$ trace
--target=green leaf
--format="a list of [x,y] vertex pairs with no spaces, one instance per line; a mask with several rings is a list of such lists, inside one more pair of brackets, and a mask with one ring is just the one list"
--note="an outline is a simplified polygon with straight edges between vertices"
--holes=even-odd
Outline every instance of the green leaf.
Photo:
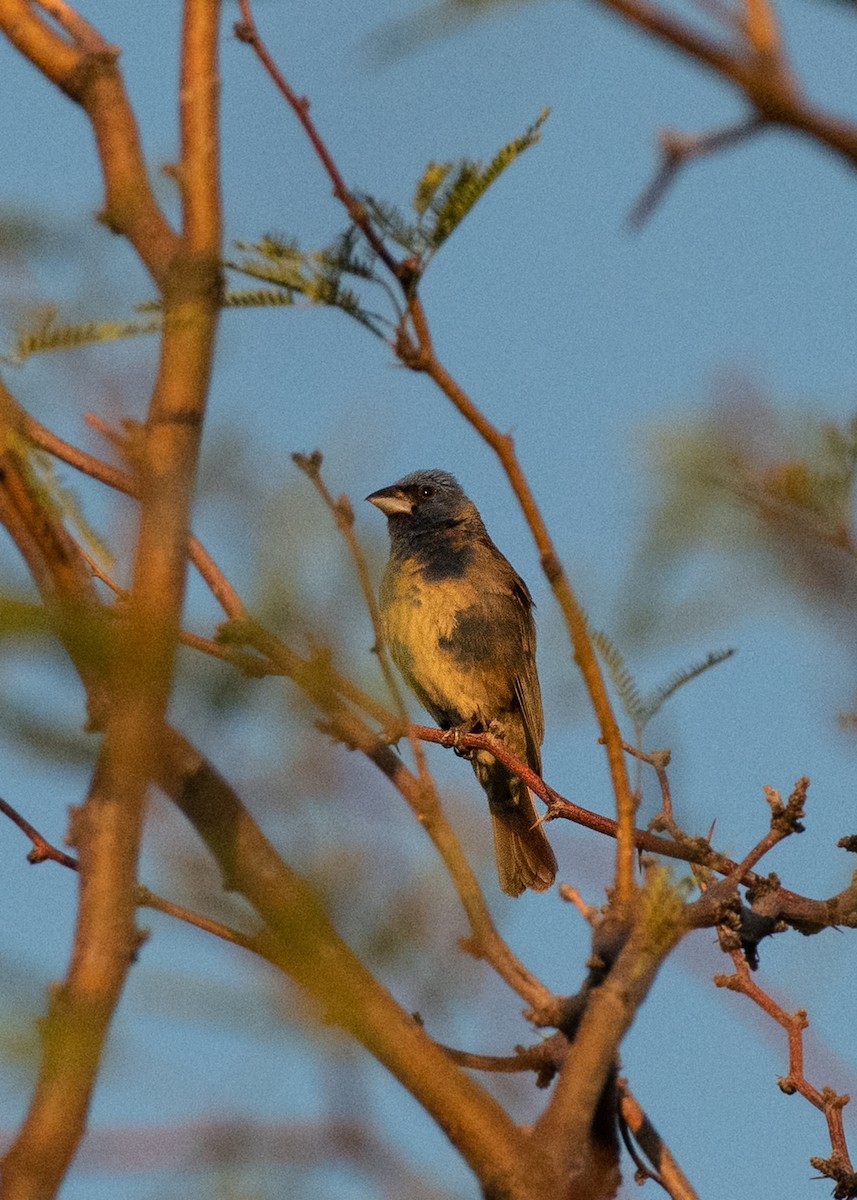
[[237,262],[226,262],[226,266],[247,275],[281,287],[292,293],[304,294],[308,283],[308,266],[307,257],[293,240],[280,239],[272,235],[266,235],[258,243],[250,244],[243,242],[236,243],[236,249],[246,252],[247,256]]
[[437,162],[431,161],[427,166],[422,177],[417,184],[412,202],[412,208],[422,219],[434,201],[436,194],[447,178],[454,164],[450,162]]
[[222,303],[225,308],[234,308],[265,307],[276,306],[289,306],[295,303],[294,296],[285,290],[263,289],[228,289],[224,293]]
[[549,109],[544,108],[534,123],[523,134],[506,144],[484,168],[479,160],[464,160],[460,162],[452,179],[437,189],[429,204],[435,216],[435,221],[429,236],[432,251],[436,251],[457,227],[481,197],[511,163],[522,153],[539,140],[542,127],[549,114]]
[[382,286],[389,292],[389,287],[378,278],[373,257],[360,252],[362,236],[357,228],[351,226],[328,247],[320,251],[303,252],[295,242],[267,235],[257,244],[236,243],[237,249],[250,252],[240,260],[225,262],[228,268],[283,289],[281,293],[268,289],[227,292],[227,303],[233,306],[285,305],[294,304],[300,296],[309,304],[338,308],[383,339],[392,327],[392,322],[366,308],[357,292],[343,284],[343,278],[348,277]]
[[60,325],[54,324],[55,310],[41,310],[34,322],[17,333],[12,353],[0,357],[0,361],[13,365],[19,365],[32,355],[44,352],[74,348],[86,345],[108,342],[160,331],[163,319],[159,316],[140,321],[107,321]]

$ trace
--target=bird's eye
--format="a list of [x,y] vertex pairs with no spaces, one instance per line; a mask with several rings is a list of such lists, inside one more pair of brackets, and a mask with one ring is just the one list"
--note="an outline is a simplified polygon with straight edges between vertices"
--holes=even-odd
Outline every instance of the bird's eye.
[[426,499],[433,497],[435,493],[435,488],[429,485],[424,485],[419,490],[419,494],[421,498]]

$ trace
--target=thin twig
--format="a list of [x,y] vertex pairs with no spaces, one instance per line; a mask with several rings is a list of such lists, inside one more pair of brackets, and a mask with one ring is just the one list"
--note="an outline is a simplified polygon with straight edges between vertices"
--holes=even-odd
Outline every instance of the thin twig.
[[716,985],[745,995],[787,1032],[789,1061],[788,1074],[779,1080],[779,1087],[787,1094],[798,1093],[825,1116],[830,1139],[834,1169],[841,1169],[853,1175],[854,1171],[848,1150],[842,1112],[850,1097],[837,1094],[832,1088],[817,1089],[807,1080],[804,1069],[803,1033],[810,1023],[803,1008],[789,1014],[753,980],[745,956],[738,950],[729,950],[735,974],[714,976]]
[[[341,702],[339,694],[326,670],[326,664],[303,659],[268,631],[251,623],[244,628],[243,638],[261,653],[275,663],[307,693],[325,714],[324,729],[338,740],[364,753],[386,776],[403,797],[432,841],[446,866],[468,919],[471,931],[465,947],[476,957],[484,959],[533,1010],[535,1020],[546,1025],[556,1023],[559,1011],[556,998],[533,973],[526,968],[500,936],[492,920],[480,886],[455,834],[445,815],[435,789],[418,776],[414,775],[378,734]],[[434,741],[449,736],[441,731],[430,729]],[[415,734],[420,737],[421,727],[415,727]]]
[[631,210],[628,219],[629,226],[638,229],[649,219],[682,169],[692,160],[700,158],[741,142],[761,131],[765,126],[764,120],[756,114],[741,122],[724,128],[695,135],[689,135],[667,130],[659,134],[660,162],[654,177]]
[[601,914],[597,908],[586,903],[578,889],[569,884],[561,883],[558,889],[560,897],[565,901],[574,905],[581,917],[594,929],[599,923]]
[[544,571],[561,607],[573,645],[575,659],[583,675],[603,737],[616,798],[618,822],[616,882],[613,895],[620,907],[629,907],[636,888],[632,836],[636,803],[627,775],[619,731],[583,612],[557,555],[546,526],[516,456],[511,437],[499,433],[442,365],[434,350],[427,318],[417,292],[413,263],[409,260],[396,261],[388,252],[363,209],[349,191],[328,148],[311,119],[307,99],[299,97],[285,79],[258,34],[248,0],[239,0],[243,20],[236,28],[236,36],[251,45],[300,122],[332,183],[335,197],[341,201],[374,250],[401,287],[407,305],[406,316],[414,333],[411,338],[402,322],[394,349],[405,366],[427,373],[498,456],[536,541]]
[[385,682],[399,714],[403,719],[407,720],[407,708],[384,642],[381,620],[373,584],[364,552],[354,528],[354,509],[348,497],[343,495],[336,500],[327,487],[321,474],[322,454],[317,450],[308,455],[293,452],[292,460],[309,479],[333,517],[339,531],[345,541],[355,566],[362,595],[371,621],[374,638],[373,649],[378,658]]
[[[134,479],[131,475],[64,440],[33,418],[22,408],[15,403],[16,419],[20,431],[38,447],[82,473],[131,498],[138,498],[138,490]],[[237,592],[200,541],[192,533],[188,540],[188,556],[227,616],[236,620],[245,620],[248,614]],[[88,413],[85,418],[88,424],[121,449],[126,441],[96,414]],[[0,381],[3,399],[8,401],[11,397]]]
[[238,0],[242,18],[234,27],[236,37],[251,47],[276,87],[296,116],[331,182],[334,197],[344,205],[350,218],[361,231],[374,252],[395,278],[402,279],[403,267],[388,250],[381,236],[375,229],[365,209],[357,200],[347,186],[333,158],[310,116],[308,99],[296,93],[281,72],[260,35],[248,0]]
[[631,743],[623,742],[623,748],[626,753],[640,761],[651,765],[656,774],[661,794],[661,811],[650,821],[650,828],[657,828],[661,825],[673,832],[678,831],[674,821],[670,784],[666,768],[669,764],[671,759],[671,752],[667,749],[645,752]]
[[321,475],[322,454],[319,450],[310,455],[292,454],[293,461],[308,476],[330,512],[351,553],[374,633],[374,651],[377,655],[386,684],[397,712],[407,733],[419,776],[426,788],[435,789],[420,740],[415,736],[408,718],[408,710],[391,661],[384,637],[381,618],[367,561],[361,544],[355,533],[353,507],[347,496],[343,495],[337,500],[332,496]]
[[[674,838],[665,838],[647,830],[632,828],[631,840],[633,848],[704,867],[725,877],[730,883],[764,890],[764,915],[773,919],[781,919],[808,933],[842,924],[853,924],[857,915],[857,884],[852,883],[835,895],[824,899],[811,899],[781,886],[771,889],[768,882],[744,865],[754,864],[780,840],[779,836],[772,841],[768,833],[753,847],[743,863],[739,863],[711,847],[707,838],[686,836],[678,830]],[[549,806],[543,820],[565,819],[611,838],[618,837],[618,822],[574,803],[552,788],[525,763],[514,757],[501,742],[487,734],[472,734],[415,725],[414,730],[419,739],[448,747],[488,751],[526,783],[528,787]],[[704,906],[698,911],[705,924],[711,924],[711,910]],[[799,780],[790,800],[801,792],[807,781]]]
[[32,844],[32,848],[28,854],[27,858],[29,862],[35,864],[47,861],[54,861],[70,869],[78,870],[78,860],[55,847],[46,839],[12,806],[0,797],[0,811],[7,817],[22,831]]
[[614,900],[620,908],[628,908],[636,889],[633,838],[636,799],[630,785],[618,726],[598,659],[590,637],[587,620],[557,553],[546,524],[516,455],[511,435],[500,433],[442,364],[435,351],[428,321],[419,296],[414,289],[408,297],[408,310],[417,342],[411,340],[404,328],[400,330],[397,352],[404,364],[429,376],[498,457],[527,522],[540,555],[542,568],[562,611],[573,648],[574,657],[585,683],[605,747],[616,802],[618,830]]
[[490,1073],[520,1073],[531,1070],[536,1074],[538,1087],[547,1087],[565,1061],[568,1053],[568,1039],[564,1033],[558,1032],[530,1047],[518,1046],[514,1055],[508,1056],[487,1055],[460,1050],[437,1042],[452,1060],[464,1067]]
[[[280,670],[273,664],[257,656],[244,653],[232,646],[187,630],[181,629],[178,635],[178,641],[182,644],[237,667],[243,673],[252,677],[262,677],[281,674]],[[79,545],[80,553],[90,567],[94,576],[106,585],[120,601],[127,601],[129,595],[128,590],[121,587],[85,548]],[[116,607],[111,607],[104,610],[110,615],[118,619],[121,615],[121,610]]]
[[[257,953],[258,949],[256,935],[247,935],[162,897],[143,885],[136,885],[136,904],[158,911],[199,929],[232,944],[240,945]],[[0,811],[22,831],[33,845],[27,856],[27,861],[33,864],[52,861],[73,871],[79,871],[79,860],[57,848],[45,838],[8,802],[0,797]]]
[[[802,133],[839,154],[853,167],[857,167],[857,124],[828,114],[812,106],[793,77],[790,65],[781,46],[775,43],[773,51],[760,53],[749,34],[745,9],[744,40],[736,45],[734,40],[725,43],[709,36],[685,21],[670,8],[658,5],[650,0],[593,0],[597,6],[622,18],[661,42],[672,47],[711,70],[737,88],[751,104],[762,121],[790,128]],[[765,21],[754,23],[753,36],[760,44],[771,43],[771,33],[764,31]]]
[[[36,428],[31,435],[34,441],[82,472],[133,498],[139,497],[137,485],[131,476],[64,442],[34,422]],[[245,620],[248,613],[239,595],[207,550],[193,534],[188,535],[188,554],[196,569],[227,616],[235,620]],[[94,413],[86,413],[85,419],[89,425],[122,450],[127,450],[127,440]]]

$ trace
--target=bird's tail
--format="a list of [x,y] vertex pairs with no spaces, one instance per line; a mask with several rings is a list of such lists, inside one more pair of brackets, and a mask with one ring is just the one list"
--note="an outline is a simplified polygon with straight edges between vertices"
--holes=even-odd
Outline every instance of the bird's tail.
[[557,863],[542,826],[537,823],[537,815],[530,791],[523,783],[496,764],[495,769],[480,779],[488,796],[493,828],[496,861],[501,890],[510,896],[518,896],[527,888],[540,892],[550,887],[556,877]]

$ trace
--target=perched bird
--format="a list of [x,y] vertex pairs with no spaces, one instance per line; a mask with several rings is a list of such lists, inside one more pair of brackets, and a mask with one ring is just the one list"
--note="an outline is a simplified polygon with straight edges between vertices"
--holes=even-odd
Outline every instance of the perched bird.
[[[543,713],[535,659],[535,632],[530,591],[489,537],[478,511],[451,474],[440,470],[420,470],[366,497],[387,516],[391,550],[379,593],[384,637],[394,661],[411,689],[441,728],[488,733],[503,741],[508,750],[541,775],[540,747],[543,739]],[[473,768],[489,799],[500,887],[515,897],[527,888],[542,892],[552,884],[558,866],[535,810],[530,790],[489,752],[477,751],[471,758]]]

